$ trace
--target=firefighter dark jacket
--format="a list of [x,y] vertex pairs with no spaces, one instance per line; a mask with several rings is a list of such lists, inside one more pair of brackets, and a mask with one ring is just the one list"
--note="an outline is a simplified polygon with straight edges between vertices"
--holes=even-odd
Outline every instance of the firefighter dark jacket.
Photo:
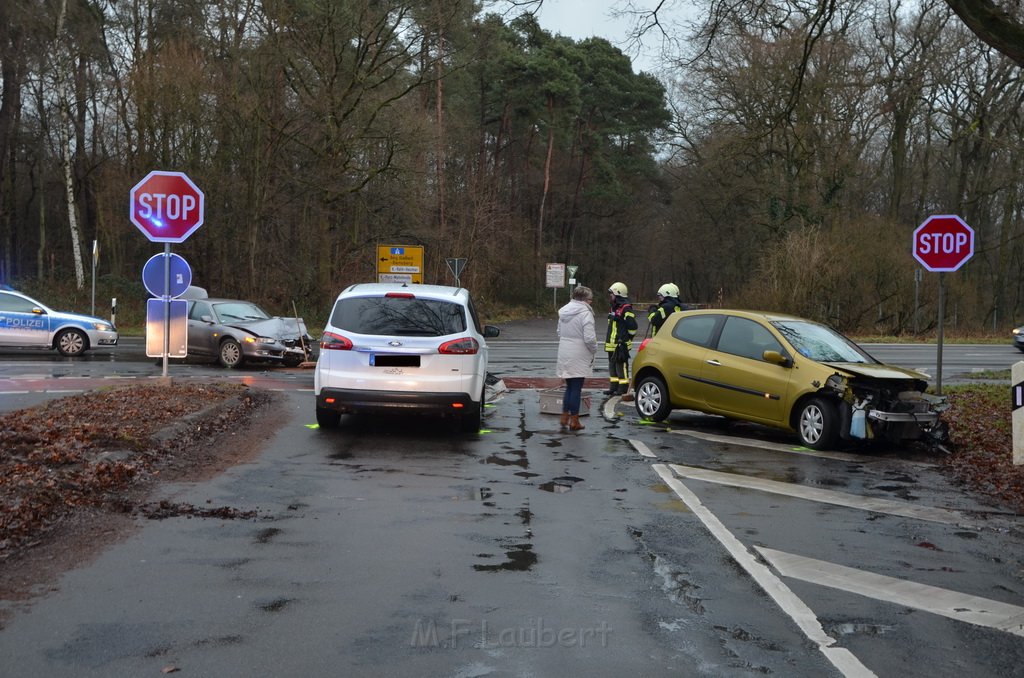
[[627,297],[615,296],[608,317],[608,322],[605,345],[605,352],[614,352],[620,345],[628,349],[632,347],[632,340],[638,329],[638,325],[632,304]]

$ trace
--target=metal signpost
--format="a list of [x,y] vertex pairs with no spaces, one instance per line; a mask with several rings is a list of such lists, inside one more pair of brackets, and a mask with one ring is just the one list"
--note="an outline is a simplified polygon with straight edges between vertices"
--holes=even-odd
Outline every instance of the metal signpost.
[[[157,357],[150,353],[150,333],[158,333],[157,326],[162,326],[163,377],[167,378],[172,329],[180,333],[183,326],[187,338],[187,321],[184,317],[183,308],[187,307],[187,302],[172,299],[182,294],[191,282],[191,270],[182,257],[172,258],[169,244],[183,242],[204,223],[204,194],[184,172],[152,171],[130,190],[129,218],[150,241],[165,243],[164,253],[150,259],[143,270],[143,280],[151,294],[158,298],[147,303],[147,355]],[[183,341],[177,352],[187,352],[187,344]],[[187,276],[188,282],[182,288],[179,282]],[[177,276],[172,275],[172,266],[177,266]],[[153,263],[159,257],[163,262]]]
[[1024,465],[1024,362],[1017,362],[1012,366],[1011,371],[1012,441],[1012,460],[1014,465]]
[[143,281],[146,288],[154,298],[147,300],[147,312],[146,353],[148,357],[171,357],[182,358],[187,356],[187,300],[176,299],[187,290],[192,281],[192,271],[185,259],[176,254],[165,253],[155,255],[146,262],[143,269]]
[[461,287],[460,277],[461,273],[465,266],[467,259],[465,258],[447,258],[446,261],[449,269],[455,278],[456,287]]
[[553,288],[553,304],[557,310],[557,290],[565,287],[565,277],[566,265],[563,263],[546,263],[546,287]]
[[942,392],[942,358],[945,306],[945,288],[944,273],[956,271],[974,255],[974,231],[957,215],[934,215],[929,217],[913,232],[913,255],[927,270],[939,273],[939,301],[937,335],[937,362],[936,391],[940,396]]

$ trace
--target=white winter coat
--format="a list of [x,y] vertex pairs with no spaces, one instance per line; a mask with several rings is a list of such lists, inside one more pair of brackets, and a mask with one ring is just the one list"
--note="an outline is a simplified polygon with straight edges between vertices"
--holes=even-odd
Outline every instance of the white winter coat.
[[572,300],[558,311],[559,319],[557,329],[559,340],[556,367],[556,375],[560,378],[588,377],[592,375],[594,358],[597,348],[594,314],[590,305],[584,301]]

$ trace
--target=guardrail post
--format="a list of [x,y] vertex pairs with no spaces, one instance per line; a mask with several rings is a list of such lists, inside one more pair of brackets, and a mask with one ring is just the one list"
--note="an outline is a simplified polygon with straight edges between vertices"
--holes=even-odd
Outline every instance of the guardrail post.
[[1024,360],[1014,364],[1011,369],[1012,436],[1013,442],[1013,465],[1024,465]]

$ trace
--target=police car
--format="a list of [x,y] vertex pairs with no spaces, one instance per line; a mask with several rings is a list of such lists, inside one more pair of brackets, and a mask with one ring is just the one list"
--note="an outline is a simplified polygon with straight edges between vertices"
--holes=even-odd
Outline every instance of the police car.
[[99,346],[115,346],[118,341],[118,334],[115,327],[108,321],[96,317],[55,311],[28,296],[12,290],[0,289],[0,346],[29,347],[55,349],[64,356],[77,356],[92,348]]

